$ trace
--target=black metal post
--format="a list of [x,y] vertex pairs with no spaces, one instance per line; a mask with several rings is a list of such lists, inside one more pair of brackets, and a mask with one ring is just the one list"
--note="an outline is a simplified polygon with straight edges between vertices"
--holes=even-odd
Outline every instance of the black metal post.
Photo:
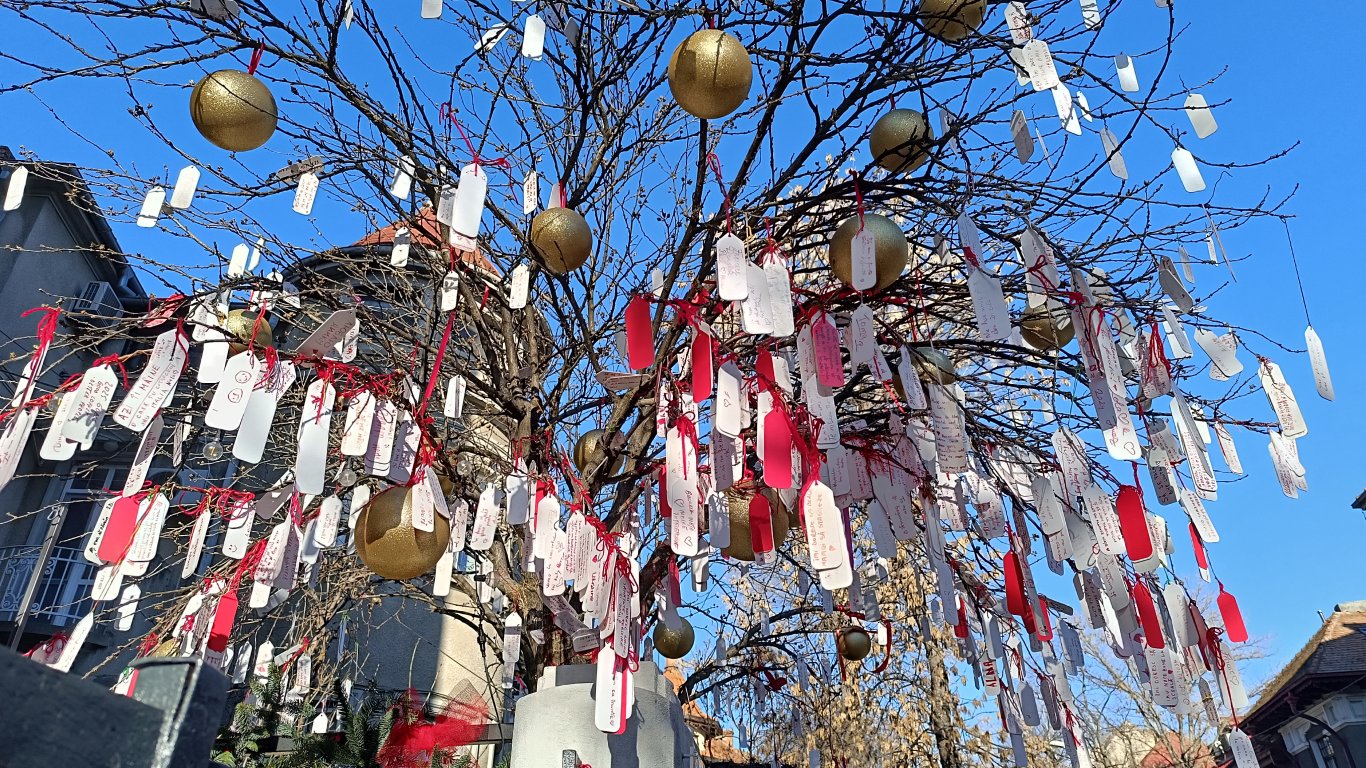
[[56,509],[51,512],[48,517],[49,526],[30,574],[23,597],[18,609],[15,626],[9,644],[10,649],[18,650],[25,629],[28,622],[30,609],[39,589],[47,563],[55,546],[67,514],[67,503],[59,502]]

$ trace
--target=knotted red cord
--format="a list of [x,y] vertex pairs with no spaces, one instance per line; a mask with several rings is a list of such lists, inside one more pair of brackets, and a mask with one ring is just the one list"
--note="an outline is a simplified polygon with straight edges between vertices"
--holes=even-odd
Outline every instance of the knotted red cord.
[[444,102],[439,109],[439,119],[453,123],[462,139],[466,144],[472,158],[473,165],[478,166],[482,165],[502,169],[511,168],[511,163],[507,158],[503,157],[487,160],[481,158],[471,140],[464,130],[460,122],[456,119],[454,111],[450,102]]
[[106,365],[112,368],[116,367],[120,375],[125,389],[129,389],[128,373],[121,356],[116,354],[98,358],[92,362],[91,367],[97,367],[102,365]]
[[724,179],[719,158],[715,153],[708,153],[706,160],[716,179],[724,199],[727,233],[733,234],[732,217],[732,203]]

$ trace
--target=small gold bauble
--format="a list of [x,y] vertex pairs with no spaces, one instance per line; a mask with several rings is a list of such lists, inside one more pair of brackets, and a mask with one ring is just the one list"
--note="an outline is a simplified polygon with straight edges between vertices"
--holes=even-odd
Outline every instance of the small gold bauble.
[[[907,264],[909,248],[909,243],[899,226],[889,218],[877,214],[865,213],[862,217],[862,226],[872,232],[874,237],[877,280],[874,290],[884,290],[900,277]],[[834,275],[845,284],[852,286],[852,240],[860,230],[860,217],[856,215],[843,222],[834,234],[829,245],[827,258]]]
[[946,385],[954,383],[957,379],[956,367],[951,357],[942,351],[929,347],[918,347],[912,351],[914,364],[919,375],[922,380]]
[[236,309],[229,312],[223,323],[223,327],[231,341],[229,346],[231,354],[235,355],[250,347],[258,351],[273,346],[273,332],[269,321],[263,318],[257,323],[258,315],[242,309]]
[[680,617],[681,627],[677,630],[670,630],[662,621],[656,625],[652,636],[655,649],[664,657],[670,659],[679,659],[688,654],[695,643],[695,633],[693,628],[687,620]]
[[986,0],[921,0],[917,13],[919,20],[929,34],[945,42],[959,42],[974,32],[982,24],[986,11]]
[[412,525],[412,488],[394,485],[371,498],[358,519],[354,533],[357,553],[368,568],[382,577],[397,580],[411,579],[429,572],[447,549],[450,533],[449,521],[439,513],[435,515],[435,531],[429,532],[416,530]]
[[[605,459],[605,449],[610,446],[605,443],[606,431],[601,429],[594,429],[582,434],[576,443],[573,455],[574,463],[581,474],[588,474],[589,470],[601,464]],[[624,455],[619,454],[609,474],[615,474],[619,473],[624,463]]]
[[837,650],[844,659],[850,661],[859,661],[868,656],[872,649],[872,639],[869,633],[860,627],[851,625],[836,631]]
[[550,272],[562,275],[579,268],[587,261],[591,253],[593,240],[592,232],[584,219],[579,213],[567,208],[557,207],[543,210],[532,221],[530,238],[533,250]]
[[[749,562],[755,560],[749,516],[749,508],[757,490],[752,486],[736,486],[726,491],[728,506],[730,541],[729,545],[721,550],[724,555],[733,559]],[[764,491],[770,505],[775,549],[780,548],[786,540],[791,526],[790,513],[773,492]]]
[[1074,338],[1075,332],[1070,313],[1065,307],[1050,308],[1047,304],[1041,304],[1027,309],[1020,318],[1019,326],[1022,339],[1032,347],[1042,351],[1054,351],[1061,350]]
[[667,71],[671,93],[679,105],[693,116],[705,119],[716,119],[728,115],[740,106],[748,96],[753,78],[753,67],[747,50],[737,38],[720,30],[706,29],[693,33],[676,48],[671,57]]
[[218,147],[231,151],[248,151],[259,147],[266,143],[276,129],[278,119],[276,103],[268,87],[253,75],[238,70],[222,70],[207,75],[194,86],[190,101],[190,113],[195,126],[203,136]]
[[875,161],[887,171],[910,173],[923,165],[929,156],[929,151],[934,138],[932,130],[924,114],[910,109],[893,109],[875,122],[869,135],[869,147]]

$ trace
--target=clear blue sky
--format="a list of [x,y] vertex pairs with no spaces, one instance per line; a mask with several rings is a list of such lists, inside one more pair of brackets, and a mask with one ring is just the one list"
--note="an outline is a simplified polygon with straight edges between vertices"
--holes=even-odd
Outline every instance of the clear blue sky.
[[[1210,511],[1224,539],[1209,549],[1220,577],[1239,598],[1251,632],[1268,637],[1271,659],[1253,664],[1248,675],[1257,681],[1274,672],[1319,625],[1317,610],[1330,611],[1335,602],[1366,598],[1366,569],[1360,553],[1366,538],[1366,519],[1347,505],[1366,485],[1366,472],[1356,460],[1364,423],[1361,397],[1366,369],[1358,354],[1356,302],[1362,301],[1357,262],[1361,250],[1353,226],[1366,207],[1360,180],[1366,177],[1362,148],[1366,110],[1359,96],[1360,60],[1346,34],[1366,27],[1366,6],[1350,3],[1334,4],[1331,14],[1258,0],[1238,3],[1180,3],[1180,16],[1191,24],[1178,43],[1173,71],[1193,86],[1228,68],[1217,84],[1200,89],[1213,102],[1230,102],[1216,111],[1220,132],[1196,146],[1226,159],[1251,159],[1300,142],[1294,153],[1266,168],[1236,171],[1220,182],[1220,198],[1248,201],[1269,185],[1281,194],[1300,186],[1289,210],[1297,215],[1293,228],[1312,313],[1332,365],[1338,400],[1330,404],[1316,397],[1307,357],[1276,356],[1298,394],[1311,433],[1299,442],[1311,490],[1295,502],[1281,495],[1261,436],[1235,433],[1248,478],[1224,485]],[[1266,222],[1222,234],[1230,255],[1251,255],[1238,269],[1238,282],[1209,303],[1214,316],[1254,327],[1291,346],[1302,347],[1304,322],[1280,223]],[[120,160],[137,162],[143,171],[166,165],[170,182],[183,161],[150,140],[126,115],[126,95],[101,82],[71,82],[41,91],[44,101],[96,143],[119,148]],[[44,159],[108,166],[100,150],[61,128],[47,108],[23,93],[0,97],[6,120],[0,143],[34,150]],[[322,232],[288,211],[288,199],[279,199],[279,227],[316,246],[354,241],[364,233],[340,201],[319,198],[314,218]],[[1151,26],[1154,8],[1148,0],[1130,0],[1105,32],[1135,39],[1134,51],[1162,30]],[[152,230],[137,230],[127,212],[114,220],[125,249],[155,254],[180,242]],[[275,142],[249,160],[266,173],[295,158],[287,144]],[[155,109],[183,122],[185,90],[154,91]],[[1183,530],[1177,532],[1177,570],[1189,579],[1195,576]],[[1141,145],[1129,153],[1129,163],[1165,163],[1168,147],[1148,152]],[[1248,397],[1241,412],[1270,416],[1262,401]],[[1214,393],[1214,383],[1202,379],[1189,389]],[[9,66],[0,63],[0,82],[14,79]],[[1207,269],[1197,291],[1215,284]],[[1036,114],[1047,115],[1047,101],[1036,106]],[[1256,364],[1245,351],[1242,360],[1250,367]]]

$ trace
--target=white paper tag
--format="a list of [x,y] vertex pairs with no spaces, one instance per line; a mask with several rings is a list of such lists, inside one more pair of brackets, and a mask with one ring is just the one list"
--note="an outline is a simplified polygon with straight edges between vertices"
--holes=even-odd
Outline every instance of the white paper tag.
[[530,269],[527,264],[523,263],[514,267],[511,277],[509,288],[509,308],[515,310],[523,309],[528,302],[530,283]]
[[305,172],[299,176],[292,207],[293,211],[305,216],[310,215],[314,204],[319,186],[319,178],[314,172]]
[[545,23],[538,15],[532,14],[525,22],[523,42],[521,52],[524,57],[539,61],[542,57],[544,49],[544,42],[546,27]]
[[1122,53],[1115,56],[1114,61],[1118,80],[1122,91],[1130,93],[1137,92],[1140,87],[1132,58]]
[[1196,93],[1192,93],[1187,96],[1183,107],[1197,137],[1201,139],[1208,137],[1217,131],[1218,125],[1204,96]]
[[1268,360],[1263,360],[1258,372],[1261,383],[1280,424],[1282,434],[1286,437],[1297,438],[1307,434],[1308,430],[1293,392],[1278,365]]
[[270,377],[251,391],[232,450],[233,455],[244,462],[255,463],[260,461],[271,432],[274,416],[281,398],[297,379],[297,372],[294,363],[280,359]]
[[468,547],[472,550],[481,552],[486,551],[492,546],[500,518],[500,508],[497,502],[494,485],[490,483],[485,486],[478,500],[474,521],[469,533]]
[[201,174],[198,168],[192,165],[182,169],[179,173],[168,203],[171,208],[182,210],[188,209],[192,203]]
[[136,219],[137,226],[145,228],[153,227],[157,224],[166,196],[165,188],[159,186],[153,186],[146,194],[139,213]]
[[1004,341],[1011,337],[1013,331],[1000,279],[977,268],[969,267],[967,281],[979,334],[986,341]]
[[526,175],[522,186],[523,204],[522,208],[524,216],[528,216],[534,212],[539,205],[539,175],[534,169]]
[[852,286],[855,290],[864,291],[874,288],[878,282],[876,252],[876,240],[871,230],[860,226],[859,230],[854,236],[851,243],[851,254]]
[[479,165],[472,163],[462,168],[454,206],[451,226],[455,233],[471,239],[477,238],[487,195],[488,178]]
[[1104,154],[1106,155],[1108,168],[1115,177],[1126,181],[1129,176],[1118,138],[1107,127],[1103,127],[1100,133]]
[[726,234],[717,240],[715,247],[717,269],[718,291],[721,299],[725,301],[741,301],[747,298],[749,288],[748,267],[743,240],[732,234]]
[[0,205],[0,210],[7,211],[17,210],[22,202],[29,174],[28,168],[21,165],[13,169],[8,180],[3,201]]
[[295,485],[299,493],[320,495],[325,491],[328,442],[335,390],[326,380],[318,379],[309,385],[302,409],[297,436],[298,448],[294,466],[295,474]]
[[249,349],[230,357],[224,369],[224,373],[216,388],[203,420],[207,427],[233,432],[239,428],[260,373],[260,363],[253,352]]
[[333,313],[321,323],[317,329],[306,338],[295,348],[294,353],[297,358],[320,358],[345,339],[355,325],[357,315],[355,309],[343,309]]
[[146,366],[114,414],[115,422],[135,432],[143,432],[174,390],[184,366],[188,352],[188,344],[176,328],[160,334],[157,338]]
[[763,268],[755,264],[747,263],[745,269],[747,285],[746,289],[747,293],[746,297],[741,303],[741,311],[742,327],[745,333],[752,335],[767,335],[773,332],[772,305],[768,290],[768,278]]
[[772,329],[770,334],[776,338],[786,338],[795,334],[794,313],[794,306],[789,272],[783,264],[775,260],[766,263],[763,268],[766,277]]
[[1305,332],[1306,346],[1309,354],[1317,392],[1323,398],[1330,401],[1334,400],[1334,391],[1326,357],[1321,341],[1312,326],[1308,326]]
[[1055,63],[1048,45],[1043,40],[1036,38],[1023,45],[1022,63],[1029,77],[1035,91],[1050,91],[1060,82]]
[[1172,163],[1177,172],[1186,191],[1192,193],[1203,191],[1206,186],[1194,157],[1187,149],[1178,146],[1172,153]]

